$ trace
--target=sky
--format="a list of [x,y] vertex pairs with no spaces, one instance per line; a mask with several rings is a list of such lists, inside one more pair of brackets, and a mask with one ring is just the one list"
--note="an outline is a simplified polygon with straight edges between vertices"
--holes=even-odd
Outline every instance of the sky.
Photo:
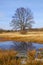
[[20,7],[30,8],[33,14],[34,19],[35,23],[33,26],[35,28],[43,28],[43,0],[0,0],[0,28],[3,29],[8,29],[6,30],[11,29],[13,28],[10,26],[11,20],[12,22],[12,17],[14,14],[16,9]]

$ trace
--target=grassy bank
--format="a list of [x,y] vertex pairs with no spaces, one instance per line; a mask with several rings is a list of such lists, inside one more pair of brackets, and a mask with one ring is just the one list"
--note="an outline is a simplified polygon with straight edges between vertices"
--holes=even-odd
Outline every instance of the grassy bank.
[[0,41],[11,41],[9,40],[13,41],[17,41],[28,42],[26,41],[31,42],[36,42],[43,43],[43,31],[33,31],[31,32],[31,31],[25,34],[20,34],[20,32],[12,32],[0,33]]
[[[22,58],[18,58],[17,60],[16,56],[18,52],[17,52],[13,50],[0,50],[0,65],[43,65],[43,61],[39,61],[35,60],[35,57],[34,59],[36,51],[34,50],[29,52],[29,54],[27,51],[27,56],[28,56],[25,61],[26,61],[26,64],[22,64],[22,62],[20,62],[24,59]],[[37,57],[40,58],[40,57],[41,56]]]

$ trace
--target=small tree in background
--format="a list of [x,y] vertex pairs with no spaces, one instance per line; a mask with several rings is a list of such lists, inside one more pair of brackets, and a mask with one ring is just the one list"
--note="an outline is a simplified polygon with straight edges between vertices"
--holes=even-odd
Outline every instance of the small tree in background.
[[32,13],[30,9],[28,9],[21,7],[22,8],[17,8],[17,9],[13,17],[11,18],[13,18],[11,22],[11,24],[13,27],[13,29],[20,29],[21,31],[25,31],[26,29],[30,29],[31,28],[33,23],[34,23]]

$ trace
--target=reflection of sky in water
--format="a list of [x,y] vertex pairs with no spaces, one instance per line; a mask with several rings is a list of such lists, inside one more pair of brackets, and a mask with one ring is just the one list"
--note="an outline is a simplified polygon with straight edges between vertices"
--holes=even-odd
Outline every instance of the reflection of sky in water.
[[[15,42],[9,41],[5,41],[7,42],[0,42],[0,48],[3,49],[10,49],[15,47]],[[43,48],[43,44],[33,43],[32,44],[34,45],[31,45],[37,49],[40,48]],[[20,43],[17,43],[18,46]]]
[[13,41],[9,41],[5,42],[0,42],[0,48],[3,49],[10,49],[11,47],[11,46],[15,45],[11,42]]
[[7,41],[3,42],[0,42],[0,45],[3,45],[1,46],[6,45],[13,45],[12,41]]
[[36,48],[36,49],[41,48],[43,48],[43,44],[33,43],[33,46],[37,47]]

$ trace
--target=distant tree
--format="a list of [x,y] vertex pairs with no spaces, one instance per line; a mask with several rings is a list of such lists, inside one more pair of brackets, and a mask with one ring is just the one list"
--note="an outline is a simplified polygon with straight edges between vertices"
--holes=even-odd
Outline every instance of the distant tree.
[[16,12],[15,13],[13,17],[12,15],[13,20],[12,18],[11,24],[13,27],[13,29],[18,29],[26,31],[24,30],[29,29],[31,28],[33,23],[34,23],[32,14],[31,10],[27,8],[27,9],[22,7],[21,8],[17,8]]

